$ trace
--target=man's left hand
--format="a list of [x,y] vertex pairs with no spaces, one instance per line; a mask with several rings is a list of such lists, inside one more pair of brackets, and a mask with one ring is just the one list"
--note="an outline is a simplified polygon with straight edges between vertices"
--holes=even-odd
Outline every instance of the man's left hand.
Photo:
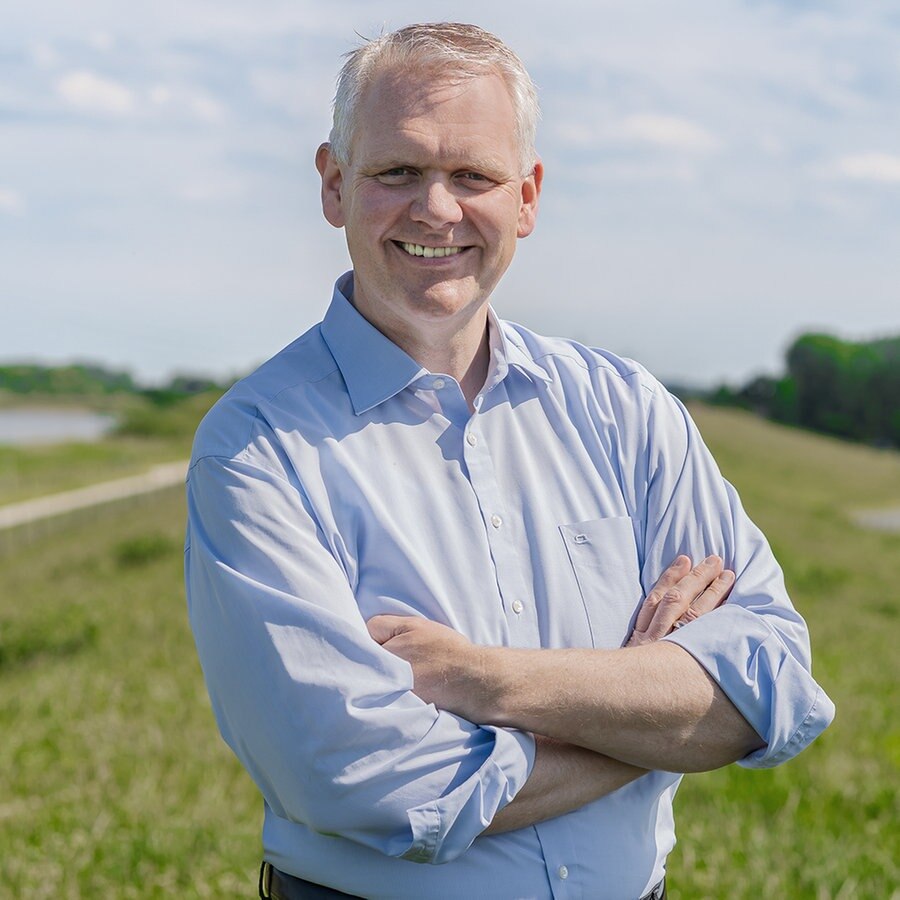
[[434,702],[439,708],[452,711],[469,718],[476,713],[473,688],[482,680],[484,648],[474,644],[461,634],[446,626],[430,620],[415,616],[378,615],[368,620],[367,627],[374,640],[392,653],[409,662],[413,669],[415,694],[427,702]]

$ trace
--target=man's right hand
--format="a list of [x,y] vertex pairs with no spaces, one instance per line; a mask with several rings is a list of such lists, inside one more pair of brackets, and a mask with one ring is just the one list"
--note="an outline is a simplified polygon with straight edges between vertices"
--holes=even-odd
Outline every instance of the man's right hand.
[[727,598],[735,579],[734,572],[724,569],[722,559],[714,554],[692,568],[688,556],[681,555],[667,568],[643,602],[632,634],[626,646],[632,647],[655,642],[667,635],[673,630],[720,606]]

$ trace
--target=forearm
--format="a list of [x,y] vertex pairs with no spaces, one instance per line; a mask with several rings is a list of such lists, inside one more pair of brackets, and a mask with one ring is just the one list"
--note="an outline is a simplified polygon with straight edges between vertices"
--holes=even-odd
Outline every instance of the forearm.
[[567,744],[542,736],[537,736],[535,761],[529,778],[512,802],[495,815],[485,834],[496,834],[526,827],[568,813],[616,790],[645,774],[646,770],[571,744]]
[[[697,661],[681,648],[667,642],[612,651],[590,650],[519,650],[504,648],[481,648],[485,660],[479,668],[480,690],[468,692],[466,714],[473,715],[476,721],[518,728],[584,747],[634,766],[680,772],[705,771],[734,762],[764,743]],[[527,679],[520,677],[523,671],[530,673]]]

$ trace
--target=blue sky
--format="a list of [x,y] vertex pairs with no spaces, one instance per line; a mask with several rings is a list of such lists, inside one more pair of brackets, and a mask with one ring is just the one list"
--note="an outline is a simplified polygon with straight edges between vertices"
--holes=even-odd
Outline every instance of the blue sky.
[[777,370],[789,341],[803,330],[820,329],[860,338],[900,333],[900,7],[891,2],[738,2],[734,0],[554,2],[529,11],[522,3],[334,2],[271,0],[128,4],[106,1],[17,3],[0,17],[0,360],[96,360],[156,381],[175,371],[235,374],[266,358],[322,316],[335,278],[349,265],[342,237],[321,217],[313,153],[327,134],[338,57],[364,36],[411,22],[452,18],[493,29],[520,53],[539,87],[544,112],[538,143],[547,171],[537,232],[525,241],[494,299],[500,314],[543,332],[570,336],[639,359],[664,378],[703,384]]

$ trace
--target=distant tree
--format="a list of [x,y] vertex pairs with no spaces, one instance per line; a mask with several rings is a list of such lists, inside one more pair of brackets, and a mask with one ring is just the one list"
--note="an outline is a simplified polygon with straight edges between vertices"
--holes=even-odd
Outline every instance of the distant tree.
[[138,389],[129,373],[109,370],[93,364],[76,364],[54,367],[31,364],[13,364],[0,367],[0,389],[20,394],[39,394],[92,396],[124,392],[133,393]]
[[898,360],[894,351],[894,344],[900,345],[900,340],[863,343],[846,342],[829,335],[811,334],[799,337],[790,348],[787,355],[788,370],[797,387],[797,411],[799,424],[829,433],[861,440],[879,442],[890,440],[889,420],[899,407],[895,404],[891,410],[890,387],[897,377]]
[[737,390],[724,386],[717,389],[709,396],[712,402],[741,406],[774,419],[839,436],[883,445],[900,446],[900,337],[866,342],[849,342],[828,334],[810,333],[798,337],[786,352],[787,374],[779,378],[759,376]]
[[142,394],[158,405],[164,405],[191,396],[213,391],[222,392],[223,386],[204,376],[177,374],[161,387],[146,388],[137,384],[128,372],[108,369],[100,365],[88,363],[78,363],[62,366],[49,366],[21,363],[0,366],[0,389],[19,394],[35,394],[93,396],[123,393],[132,394]]

